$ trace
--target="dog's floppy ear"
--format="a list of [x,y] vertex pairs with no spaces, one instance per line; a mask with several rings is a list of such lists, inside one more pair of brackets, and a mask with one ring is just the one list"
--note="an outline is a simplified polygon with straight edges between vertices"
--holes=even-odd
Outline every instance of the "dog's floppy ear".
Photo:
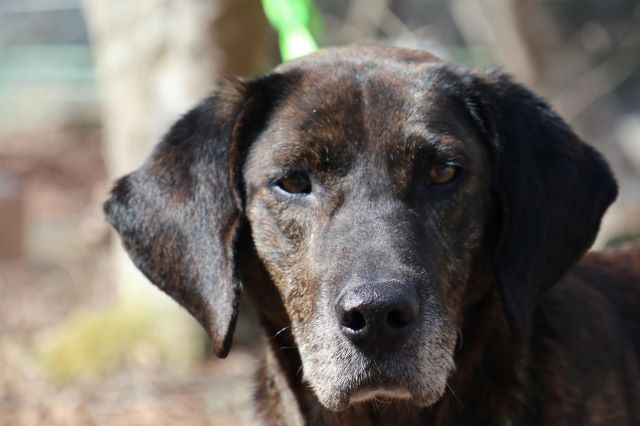
[[500,233],[495,246],[495,266],[500,293],[507,317],[518,330],[526,329],[536,304],[543,293],[547,290],[585,253],[595,240],[604,212],[617,196],[617,185],[608,166],[600,154],[579,139],[565,122],[545,102],[505,74],[495,72],[478,76],[476,95],[484,105],[481,112],[477,110],[472,113],[477,119],[480,115],[492,145],[494,168],[494,191],[499,204],[496,230]]
[[124,246],[135,264],[152,282],[182,305],[204,326],[210,337],[216,354],[222,358],[228,353],[236,320],[241,286],[234,263],[234,245],[242,215],[233,162],[237,154],[234,140],[238,118],[246,101],[247,85],[236,80],[224,80],[219,84],[214,93],[180,119],[157,146],[152,154],[139,169],[118,181],[104,207],[108,220],[121,236]]

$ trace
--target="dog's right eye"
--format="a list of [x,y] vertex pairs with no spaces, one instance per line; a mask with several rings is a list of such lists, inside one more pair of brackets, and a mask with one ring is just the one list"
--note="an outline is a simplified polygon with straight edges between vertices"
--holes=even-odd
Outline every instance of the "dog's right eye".
[[276,186],[285,192],[292,194],[309,194],[311,191],[311,181],[307,173],[301,172],[294,172],[281,179],[276,183]]
[[442,185],[450,182],[454,180],[457,176],[459,171],[457,167],[451,164],[437,164],[432,167],[429,171],[429,176],[431,183],[438,185]]

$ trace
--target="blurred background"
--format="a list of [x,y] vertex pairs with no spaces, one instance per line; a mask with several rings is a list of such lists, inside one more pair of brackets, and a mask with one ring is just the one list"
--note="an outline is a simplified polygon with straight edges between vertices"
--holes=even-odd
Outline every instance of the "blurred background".
[[251,376],[261,347],[248,300],[244,302],[231,356],[223,361],[212,357],[200,327],[135,271],[104,221],[100,208],[114,179],[138,166],[171,123],[207,93],[217,78],[224,75],[255,76],[288,59],[321,47],[360,42],[376,42],[429,50],[450,61],[470,66],[499,66],[547,98],[583,138],[597,147],[614,167],[622,194],[606,217],[598,246],[633,243],[640,238],[640,2],[634,0],[226,0],[0,0],[0,425],[251,425]]

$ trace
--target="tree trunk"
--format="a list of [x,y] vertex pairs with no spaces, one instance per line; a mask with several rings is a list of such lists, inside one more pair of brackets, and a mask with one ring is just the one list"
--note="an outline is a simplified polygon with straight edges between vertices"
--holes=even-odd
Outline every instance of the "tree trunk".
[[[85,0],[85,9],[92,36],[95,61],[100,84],[104,147],[107,166],[112,180],[132,171],[142,163],[153,147],[176,119],[207,94],[216,79],[221,76],[232,75],[248,76],[267,70],[276,56],[276,41],[263,13],[259,0]],[[114,278],[122,292],[143,292],[147,296],[151,287],[134,267],[118,243],[113,246],[116,273]]]

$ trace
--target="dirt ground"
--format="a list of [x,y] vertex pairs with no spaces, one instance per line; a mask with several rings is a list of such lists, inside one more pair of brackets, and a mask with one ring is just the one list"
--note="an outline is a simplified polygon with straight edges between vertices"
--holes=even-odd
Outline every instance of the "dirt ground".
[[96,311],[113,304],[117,297],[110,275],[108,257],[110,232],[103,220],[100,206],[106,195],[108,184],[102,158],[98,132],[89,129],[15,135],[0,140],[0,170],[10,171],[22,176],[25,213],[25,254],[18,259],[0,260],[0,425],[233,425],[252,424],[250,397],[257,345],[237,343],[228,359],[222,360],[206,357],[198,362],[178,366],[166,361],[136,357],[98,374],[67,381],[51,377],[39,360],[38,350],[54,331],[79,312]]

